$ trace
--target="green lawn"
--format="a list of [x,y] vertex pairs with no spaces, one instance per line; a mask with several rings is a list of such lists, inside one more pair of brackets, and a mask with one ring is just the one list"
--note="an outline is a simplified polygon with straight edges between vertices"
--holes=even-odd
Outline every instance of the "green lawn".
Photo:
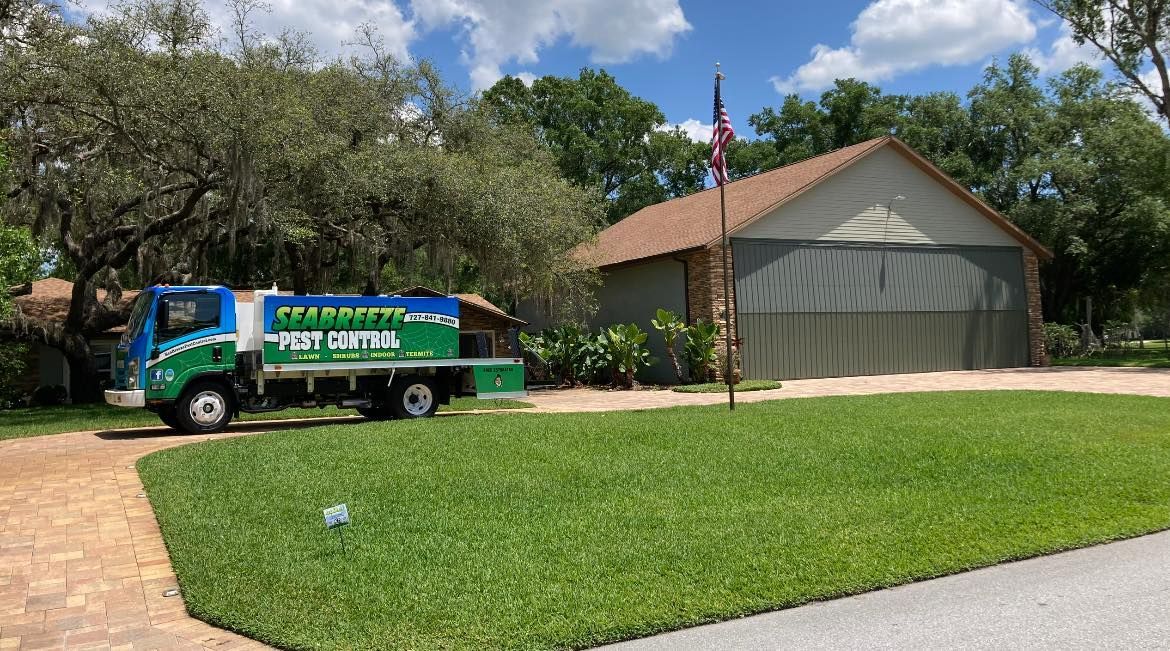
[[[151,426],[163,426],[156,415],[143,409],[114,407],[103,403],[94,404],[0,410],[0,440],[69,432]],[[287,409],[282,411],[259,414],[241,414],[240,421],[349,416],[357,414],[354,410],[329,407],[323,409]],[[473,397],[453,398],[450,405],[440,406],[440,411],[528,408],[534,405],[522,401],[497,399],[481,400]]]
[[1054,366],[1091,366],[1126,367],[1170,368],[1170,350],[1166,349],[1160,341],[1155,345],[1147,344],[1147,348],[1110,349],[1087,357],[1067,358],[1056,358],[1051,361]]
[[[731,415],[721,406],[599,414],[522,414],[311,428],[182,446],[145,457],[138,464],[192,614],[281,647],[458,649],[583,647],[905,582],[1167,528],[1170,516],[1170,399],[1043,392],[958,392],[802,399],[743,404]],[[322,507],[347,502],[354,524],[345,530],[348,554],[322,523]]]
[[[722,383],[704,383],[702,384],[679,385],[672,388],[673,391],[683,393],[726,393],[728,389],[726,384]],[[735,386],[735,392],[744,392],[764,390],[770,390],[782,388],[782,382],[771,380],[743,380]]]

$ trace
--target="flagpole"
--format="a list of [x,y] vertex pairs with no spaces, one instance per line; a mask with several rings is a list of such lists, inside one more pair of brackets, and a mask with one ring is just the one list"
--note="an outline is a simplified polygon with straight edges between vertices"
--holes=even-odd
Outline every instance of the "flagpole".
[[[734,412],[735,406],[734,376],[733,372],[734,364],[733,339],[731,323],[730,289],[728,253],[729,246],[725,198],[725,187],[726,179],[718,179],[720,193],[722,260],[724,300],[725,340],[725,356],[727,361],[725,369],[725,380],[728,386],[729,410]],[[716,97],[721,99],[721,81],[725,76],[719,71],[720,65],[717,61],[715,75]],[[717,119],[716,128],[721,130],[722,121]]]

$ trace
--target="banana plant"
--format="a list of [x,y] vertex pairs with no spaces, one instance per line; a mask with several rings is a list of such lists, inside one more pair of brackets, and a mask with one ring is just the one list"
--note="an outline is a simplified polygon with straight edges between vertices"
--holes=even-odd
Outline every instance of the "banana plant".
[[687,326],[679,315],[671,311],[660,308],[656,310],[656,318],[651,320],[652,326],[661,333],[664,339],[666,354],[672,365],[680,385],[684,382],[683,371],[675,351],[675,346],[679,335],[687,330]]
[[603,355],[610,365],[615,386],[630,388],[636,386],[635,375],[638,369],[649,366],[652,362],[645,344],[649,335],[635,324],[619,324],[603,329],[597,339],[603,350]]
[[695,323],[686,329],[687,338],[684,347],[684,355],[689,369],[691,381],[695,383],[714,381],[715,377],[715,365],[718,361],[718,355],[716,343],[720,330],[718,324],[706,322],[702,319],[697,319]]

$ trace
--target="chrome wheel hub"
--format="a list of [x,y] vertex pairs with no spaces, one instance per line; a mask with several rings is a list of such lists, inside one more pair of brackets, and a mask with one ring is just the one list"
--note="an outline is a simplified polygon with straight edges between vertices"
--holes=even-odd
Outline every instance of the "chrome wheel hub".
[[190,403],[190,415],[193,421],[201,425],[208,426],[218,423],[223,417],[226,412],[226,403],[222,395],[212,391],[203,391],[196,395]]
[[430,409],[434,401],[433,393],[429,386],[418,382],[407,387],[403,396],[403,406],[406,412],[413,416],[421,416],[426,414]]

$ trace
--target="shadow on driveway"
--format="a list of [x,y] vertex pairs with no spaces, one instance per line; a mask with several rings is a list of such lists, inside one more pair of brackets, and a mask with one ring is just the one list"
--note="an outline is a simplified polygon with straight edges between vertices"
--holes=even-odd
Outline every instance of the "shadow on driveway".
[[[242,421],[230,423],[222,434],[245,433],[252,433],[282,429],[298,429],[326,425],[366,422],[366,419],[359,416],[341,416],[333,417]],[[94,435],[104,440],[133,440],[171,436],[195,438],[202,436],[212,436],[216,434],[186,434],[161,425],[157,426],[107,430],[95,432]]]
[[[200,436],[214,436],[218,434],[239,434],[305,428],[328,425],[370,422],[364,416],[349,416],[241,421],[232,422],[223,432],[215,434],[186,434],[161,425],[157,426],[105,430],[93,432],[94,436],[106,440],[135,440],[164,437],[196,438]],[[530,409],[494,409],[439,412],[435,417],[472,416],[506,413],[529,412],[534,411]],[[386,426],[392,426],[393,420],[382,421]]]

